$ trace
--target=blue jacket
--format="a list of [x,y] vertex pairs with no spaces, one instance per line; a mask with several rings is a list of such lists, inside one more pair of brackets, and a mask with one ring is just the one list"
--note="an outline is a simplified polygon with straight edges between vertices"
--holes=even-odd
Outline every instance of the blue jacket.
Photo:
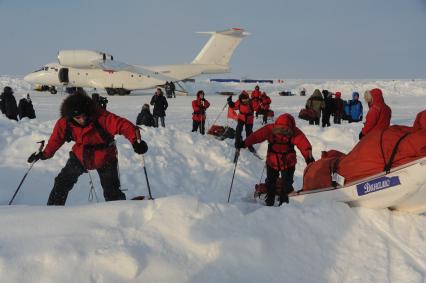
[[348,101],[346,105],[345,103],[344,109],[345,115],[355,122],[362,121],[363,117],[363,108],[362,104],[359,100],[355,100],[355,96],[359,96],[360,95],[356,92],[355,91],[352,95],[353,99]]

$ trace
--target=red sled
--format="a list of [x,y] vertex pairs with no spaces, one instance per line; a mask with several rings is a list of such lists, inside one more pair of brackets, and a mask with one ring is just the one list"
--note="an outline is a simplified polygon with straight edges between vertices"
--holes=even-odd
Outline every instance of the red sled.
[[299,118],[304,120],[309,121],[316,119],[316,112],[312,109],[301,109],[298,116]]
[[[261,184],[256,184],[255,187],[254,198],[259,197],[263,194],[266,194],[267,192],[267,188],[266,183],[259,183]],[[283,187],[283,182],[281,177],[279,177],[276,182],[275,189],[276,187],[276,195],[280,195]]]
[[207,133],[214,136],[218,139],[223,140],[227,138],[234,139],[235,137],[235,131],[234,129],[227,126],[212,125],[208,131]]

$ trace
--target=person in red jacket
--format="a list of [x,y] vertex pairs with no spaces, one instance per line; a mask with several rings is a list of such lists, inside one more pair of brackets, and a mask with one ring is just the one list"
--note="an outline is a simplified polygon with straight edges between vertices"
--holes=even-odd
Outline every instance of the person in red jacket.
[[274,124],[269,124],[264,126],[252,134],[244,141],[239,142],[237,145],[238,148],[242,148],[252,146],[253,144],[260,143],[266,140],[268,141],[268,148],[266,161],[267,175],[266,183],[267,189],[266,206],[273,206],[275,201],[275,185],[280,173],[283,181],[283,186],[279,200],[280,205],[284,202],[288,203],[288,194],[293,191],[293,181],[295,168],[297,161],[294,146],[296,145],[303,156],[307,164],[313,162],[312,151],[312,146],[302,131],[296,126],[295,121],[292,115],[285,113],[278,117]]
[[88,170],[96,169],[99,175],[105,200],[109,201],[126,199],[125,195],[120,189],[117,164],[117,150],[114,139],[115,135],[120,134],[130,141],[136,153],[141,154],[145,153],[148,148],[146,143],[142,140],[138,141],[137,134],[138,128],[129,121],[105,110],[96,105],[84,91],[80,91],[65,98],[61,106],[61,118],[57,120],[47,145],[43,151],[37,154],[33,153],[28,159],[28,163],[51,158],[55,153],[65,142],[75,141],[67,163],[55,179],[54,185],[49,197],[47,205],[65,205],[66,200],[69,192],[77,181],[79,176]]
[[263,92],[259,99],[260,103],[259,105],[259,109],[258,113],[262,114],[263,116],[263,124],[267,124],[267,120],[268,114],[270,108],[271,100],[269,96],[264,92]]
[[[253,132],[254,112],[254,107],[253,100],[250,99],[248,93],[243,90],[240,95],[238,100],[234,103],[232,100],[232,96],[229,96],[227,100],[228,102],[228,106],[233,109],[239,111],[237,124],[236,129],[235,141],[235,145],[242,140],[242,131],[245,126],[246,138]],[[250,146],[249,149],[251,152],[255,152],[254,147]]]
[[341,98],[341,92],[335,92],[334,105],[334,124],[341,124],[341,120],[343,116],[344,110],[344,103],[342,99]]
[[259,85],[256,85],[254,90],[251,93],[251,99],[253,102],[253,108],[256,114],[256,118],[258,118],[258,116],[260,108],[260,98],[262,94],[260,90],[260,89]]
[[369,106],[369,110],[366,116],[366,121],[359,135],[359,139],[360,139],[369,133],[375,130],[385,129],[389,127],[391,118],[392,112],[389,106],[385,104],[382,92],[380,89],[376,88],[371,90],[364,93],[364,97]]
[[205,130],[206,110],[210,105],[209,101],[205,99],[204,95],[205,97],[204,91],[200,90],[199,90],[196,95],[197,99],[192,101],[192,105],[193,111],[192,117],[193,123],[192,132],[197,132],[198,128],[200,129],[200,133],[203,135],[205,134]]

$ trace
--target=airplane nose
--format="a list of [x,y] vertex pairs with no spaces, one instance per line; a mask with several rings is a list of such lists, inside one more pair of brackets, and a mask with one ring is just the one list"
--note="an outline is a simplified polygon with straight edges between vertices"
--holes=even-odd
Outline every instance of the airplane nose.
[[29,74],[25,76],[24,79],[26,82],[33,83],[35,78],[33,77],[35,77],[34,74]]

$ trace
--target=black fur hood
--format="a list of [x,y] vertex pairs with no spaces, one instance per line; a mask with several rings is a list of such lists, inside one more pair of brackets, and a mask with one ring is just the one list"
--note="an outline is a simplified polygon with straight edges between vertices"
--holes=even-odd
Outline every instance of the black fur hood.
[[77,93],[75,94],[71,94],[63,100],[60,110],[60,116],[69,119],[79,115],[84,114],[89,117],[94,115],[96,112],[96,106],[92,99],[88,95],[84,94]]

